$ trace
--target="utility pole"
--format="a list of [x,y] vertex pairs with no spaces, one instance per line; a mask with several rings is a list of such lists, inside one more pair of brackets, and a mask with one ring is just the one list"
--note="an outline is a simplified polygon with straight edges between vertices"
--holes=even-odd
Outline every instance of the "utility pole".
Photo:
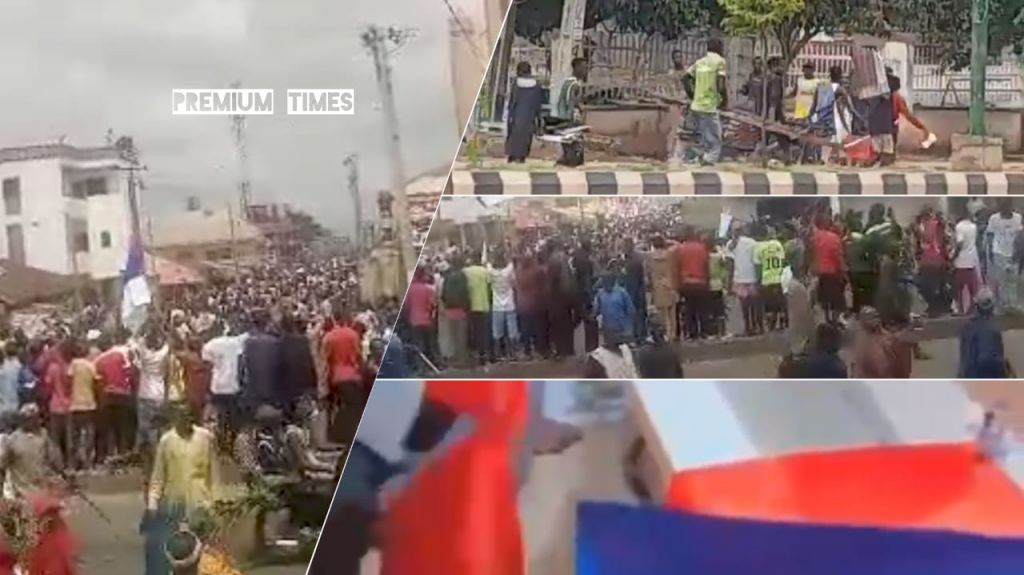
[[354,214],[355,232],[355,247],[358,254],[362,257],[364,244],[363,239],[363,214],[361,198],[359,187],[358,162],[358,155],[353,153],[345,157],[343,163],[348,169],[348,188],[352,202]]
[[551,65],[550,104],[553,110],[556,108],[562,83],[572,74],[571,63],[575,53],[574,48],[582,41],[587,4],[587,0],[564,0],[563,13],[559,33],[551,48]]
[[985,124],[986,78],[988,58],[990,0],[972,0],[972,45],[970,79],[971,84],[969,116],[970,122],[970,133],[974,136],[982,136],[986,134]]
[[231,250],[233,266],[235,274],[235,282],[239,282],[240,272],[239,261],[238,261],[235,219],[233,210],[231,206],[231,202],[227,202],[227,212],[229,223],[229,234],[231,245]]
[[[496,70],[494,76],[494,84],[492,88],[493,98],[493,107],[490,120],[496,122],[501,122],[508,98],[508,88],[510,72],[510,64],[515,35],[514,26],[519,1],[513,1],[508,8],[506,23],[503,29],[498,30],[499,49],[497,58],[493,60],[496,64]],[[501,34],[504,29],[507,33]]]
[[388,132],[388,154],[391,160],[391,192],[394,198],[395,222],[397,230],[399,269],[399,280],[402,285],[406,285],[416,262],[411,232],[407,198],[405,192],[406,179],[401,149],[400,132],[395,104],[390,57],[401,48],[411,35],[411,31],[394,27],[370,26],[362,35],[363,44],[370,52],[374,60],[375,70]]
[[[249,207],[252,201],[246,137],[246,125],[247,121],[245,115],[233,115],[232,120],[232,132],[237,155],[239,172],[238,176],[239,200],[242,218],[249,220]],[[241,82],[236,81],[231,84],[232,89],[241,89]]]

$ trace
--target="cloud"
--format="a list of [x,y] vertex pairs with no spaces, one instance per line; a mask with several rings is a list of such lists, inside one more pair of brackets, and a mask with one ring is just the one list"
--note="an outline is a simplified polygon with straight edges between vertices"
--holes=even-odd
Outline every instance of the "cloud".
[[[368,23],[414,27],[417,35],[392,59],[406,172],[409,177],[449,162],[458,142],[449,65],[448,11],[441,0],[177,0],[173,2],[140,2],[136,0],[5,0],[0,7],[0,72],[6,88],[0,92],[0,147],[49,142],[65,134],[75,145],[100,145],[108,128],[135,136],[148,169],[145,208],[150,213],[184,208],[186,197],[195,195],[212,207],[235,199],[237,167],[228,117],[170,116],[170,90],[182,87],[224,87],[236,80],[248,87],[275,89],[278,115],[248,120],[248,145],[255,201],[285,201],[307,210],[338,231],[350,232],[352,219],[342,158],[349,153],[358,152],[364,206],[374,207],[376,192],[388,186],[391,174],[383,114],[374,105],[379,100],[371,59],[360,44],[359,34]],[[355,88],[358,110],[356,116],[290,117],[283,114],[284,92],[288,87]]]

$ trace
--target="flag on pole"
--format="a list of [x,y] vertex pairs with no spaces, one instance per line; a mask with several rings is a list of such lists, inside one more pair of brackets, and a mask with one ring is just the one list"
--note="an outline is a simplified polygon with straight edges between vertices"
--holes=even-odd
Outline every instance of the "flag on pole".
[[133,236],[130,245],[126,263],[122,275],[123,290],[122,294],[121,311],[122,324],[133,333],[138,333],[141,329],[146,320],[148,307],[152,301],[151,295],[145,274],[145,257],[141,242],[137,236]]

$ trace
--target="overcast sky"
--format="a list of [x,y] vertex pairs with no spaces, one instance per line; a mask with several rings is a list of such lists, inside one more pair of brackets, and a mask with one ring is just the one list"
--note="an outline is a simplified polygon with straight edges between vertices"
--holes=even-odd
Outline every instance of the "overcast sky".
[[[376,192],[389,184],[384,121],[379,108],[372,61],[360,45],[359,34],[370,23],[415,27],[417,34],[394,59],[394,74],[407,177],[450,162],[457,140],[449,65],[448,9],[441,0],[1,0],[0,13],[0,147],[50,142],[64,136],[75,145],[100,145],[108,128],[134,136],[149,171],[146,175],[146,211],[184,208],[188,196],[199,196],[205,208],[219,208],[235,198],[237,168],[228,116],[171,116],[171,88],[221,88],[238,79],[247,88],[274,88],[276,115],[249,118],[248,145],[255,202],[286,201],[310,211],[330,227],[347,233],[352,220],[341,159],[350,152],[359,153],[364,205],[371,209]],[[284,92],[288,88],[355,88],[356,116],[285,116]],[[470,9],[476,0],[453,0],[454,5]]]

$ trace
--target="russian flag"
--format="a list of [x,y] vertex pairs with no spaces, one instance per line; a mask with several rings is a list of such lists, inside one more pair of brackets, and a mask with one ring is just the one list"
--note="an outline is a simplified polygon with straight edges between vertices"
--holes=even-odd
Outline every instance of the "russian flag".
[[125,267],[122,273],[122,289],[121,316],[122,324],[133,333],[139,333],[146,320],[147,312],[152,299],[145,273],[145,254],[140,240],[137,236],[133,236],[130,244]]
[[654,496],[654,505],[633,506],[581,504],[577,514],[577,573],[584,575],[688,573],[726,575],[754,573],[940,575],[1008,574],[1024,570],[1024,484],[1014,461],[989,458],[979,450],[969,419],[975,400],[964,386],[954,381],[844,382],[737,382],[689,381],[674,384],[636,382],[631,389],[630,412],[646,448],[637,466]]

